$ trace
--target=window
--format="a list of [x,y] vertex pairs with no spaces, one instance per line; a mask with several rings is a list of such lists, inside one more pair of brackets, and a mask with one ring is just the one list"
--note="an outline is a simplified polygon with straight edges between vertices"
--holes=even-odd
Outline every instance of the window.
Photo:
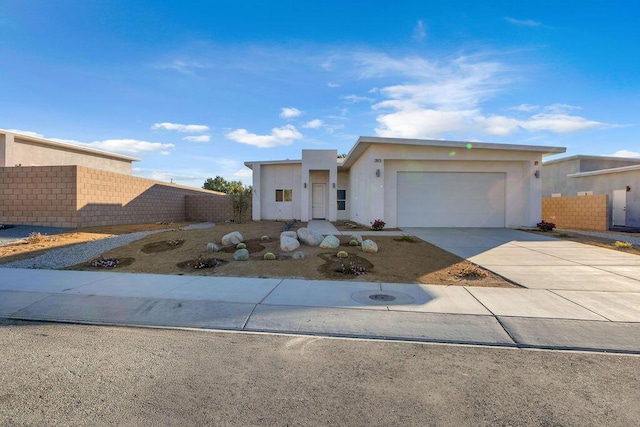
[[276,189],[275,192],[275,201],[278,202],[288,202],[292,201],[292,189]]
[[340,190],[337,190],[337,210],[346,210],[346,190],[342,189],[338,189]]

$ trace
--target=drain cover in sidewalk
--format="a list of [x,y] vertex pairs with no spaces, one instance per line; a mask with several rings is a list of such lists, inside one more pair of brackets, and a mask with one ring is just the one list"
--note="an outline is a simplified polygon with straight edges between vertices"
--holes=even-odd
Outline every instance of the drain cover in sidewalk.
[[373,291],[365,290],[367,291],[360,291],[352,294],[352,299],[361,304],[366,305],[388,305],[411,304],[414,302],[414,298],[406,294],[397,292]]

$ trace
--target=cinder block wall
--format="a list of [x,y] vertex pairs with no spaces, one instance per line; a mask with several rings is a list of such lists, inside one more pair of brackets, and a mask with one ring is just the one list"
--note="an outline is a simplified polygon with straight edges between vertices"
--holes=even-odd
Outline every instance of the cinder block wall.
[[[66,227],[74,228],[81,227],[142,223],[192,221],[221,221],[234,218],[229,197],[224,194],[122,174],[78,166],[42,166],[38,167],[0,167],[0,223]],[[199,196],[198,201],[192,204],[198,209],[198,214],[188,214],[186,196]]]
[[76,171],[74,166],[44,166],[40,167],[0,167],[0,223],[13,224],[27,224],[44,226],[73,227],[76,208]]
[[608,230],[608,195],[593,195],[591,196],[555,197],[547,197],[542,199],[542,217],[544,221],[555,223],[558,228],[583,230],[604,231]]
[[221,222],[231,220],[246,222],[251,220],[251,197],[248,198],[248,204],[241,218],[234,216],[232,201],[230,197],[222,193],[211,195],[188,195],[185,197],[186,217],[186,221],[203,222]]

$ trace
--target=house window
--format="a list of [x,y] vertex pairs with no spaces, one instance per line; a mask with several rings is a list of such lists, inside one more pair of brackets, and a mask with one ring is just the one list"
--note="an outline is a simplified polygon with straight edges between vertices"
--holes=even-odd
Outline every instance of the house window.
[[338,189],[340,190],[337,190],[337,210],[342,210],[342,211],[346,210],[346,190],[342,189]]
[[292,189],[276,189],[275,192],[275,201],[278,202],[288,202],[292,201]]

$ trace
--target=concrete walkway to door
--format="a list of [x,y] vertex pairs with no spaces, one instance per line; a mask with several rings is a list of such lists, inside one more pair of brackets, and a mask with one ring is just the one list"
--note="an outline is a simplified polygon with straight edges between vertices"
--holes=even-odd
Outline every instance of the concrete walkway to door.
[[[402,228],[405,232],[468,260],[527,288],[566,291],[588,291],[593,298],[598,299],[592,291],[620,292],[619,296],[622,300],[628,297],[634,299],[640,311],[640,256],[628,254],[613,250],[566,241],[517,230],[495,228]],[[624,295],[631,292],[635,295]]]

